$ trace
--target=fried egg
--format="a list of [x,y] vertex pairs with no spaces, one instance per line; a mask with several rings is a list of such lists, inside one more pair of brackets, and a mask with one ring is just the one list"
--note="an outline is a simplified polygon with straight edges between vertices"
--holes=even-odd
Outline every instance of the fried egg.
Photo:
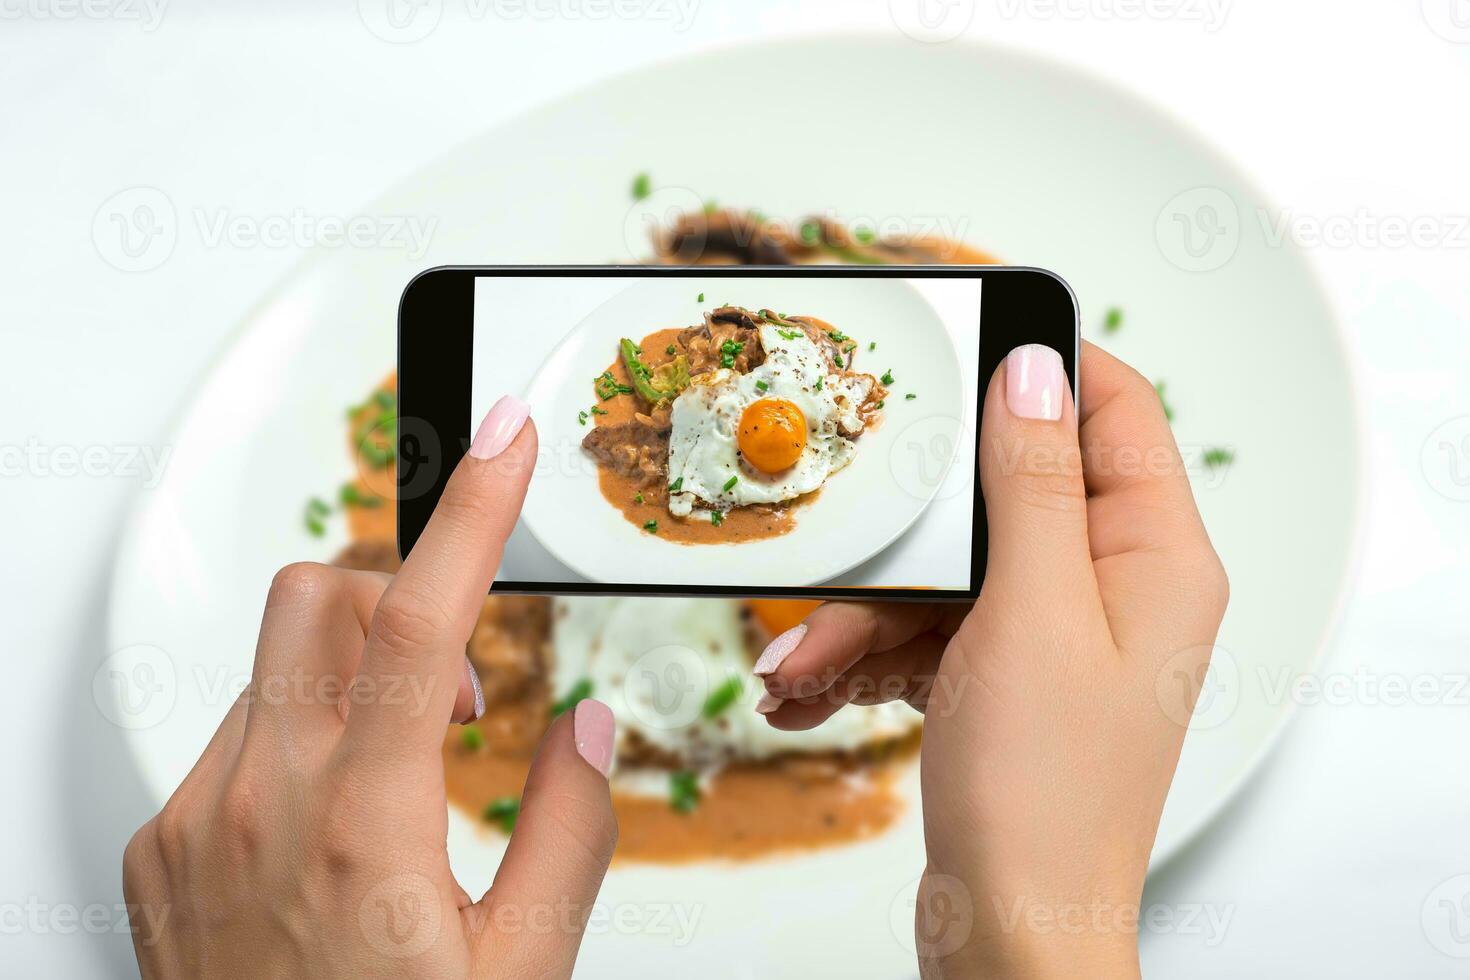
[[[552,690],[557,697],[580,685],[611,708],[616,722],[615,756],[622,766],[651,750],[668,764],[709,771],[729,762],[759,760],[794,752],[851,751],[906,736],[921,724],[921,716],[902,701],[870,706],[847,705],[814,730],[785,732],[772,727],[754,709],[764,686],[752,676],[753,648],[765,640],[771,615],[783,616],[779,601],[764,611],[760,602],[694,598],[574,597],[554,600]],[[743,616],[747,605],[754,616],[754,624]]]
[[840,433],[862,431],[858,410],[866,394],[861,381],[833,372],[822,352],[804,332],[766,324],[757,333],[766,356],[764,362],[743,375],[724,368],[696,378],[672,403],[669,451],[670,513],[687,517],[697,504],[718,511],[760,503],[780,503],[819,489],[829,476],[849,464],[855,456],[855,443]]

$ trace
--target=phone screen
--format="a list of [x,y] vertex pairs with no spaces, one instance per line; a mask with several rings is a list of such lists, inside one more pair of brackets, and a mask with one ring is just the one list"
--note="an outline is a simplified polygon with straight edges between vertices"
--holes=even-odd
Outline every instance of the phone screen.
[[471,431],[500,396],[510,393],[529,401],[539,437],[538,466],[496,580],[536,589],[588,585],[686,589],[731,587],[776,594],[799,594],[803,589],[970,590],[974,585],[975,464],[982,295],[981,276],[759,275],[654,275],[616,271],[593,275],[518,275],[511,270],[476,276],[473,305]]

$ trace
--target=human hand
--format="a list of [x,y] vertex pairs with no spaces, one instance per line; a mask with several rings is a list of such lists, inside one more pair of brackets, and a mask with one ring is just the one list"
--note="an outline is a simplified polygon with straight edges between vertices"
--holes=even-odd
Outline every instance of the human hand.
[[[920,761],[927,863],[916,914],[917,947],[925,976],[1137,976],[1136,920],[1149,855],[1192,707],[1226,605],[1228,583],[1196,510],[1182,461],[1153,385],[1119,361],[1087,343],[1082,351],[1080,432],[1059,356],[1043,348],[1018,348],[990,380],[981,427],[979,471],[988,513],[989,547],[986,581],[975,605],[827,603],[770,645],[755,669],[768,688],[759,709],[780,729],[816,726],[845,704],[904,699],[926,714]],[[1158,681],[1181,675],[1195,680],[1191,690]],[[1027,923],[1052,922],[1044,934]]]
[[[606,777],[612,752],[613,716],[601,702],[585,700],[550,726],[530,770],[515,831],[491,888],[474,902],[452,875],[446,851],[447,815],[441,748],[448,722],[472,720],[483,708],[464,650],[521,505],[538,450],[524,404],[506,397],[488,415],[412,553],[395,578],[301,563],[277,574],[267,598],[251,683],[228,713],[199,761],[166,805],[129,843],[123,860],[126,901],[150,912],[135,918],[135,945],[143,977],[430,977],[568,976],[614,847],[616,830]],[[284,689],[310,696],[269,696]]]

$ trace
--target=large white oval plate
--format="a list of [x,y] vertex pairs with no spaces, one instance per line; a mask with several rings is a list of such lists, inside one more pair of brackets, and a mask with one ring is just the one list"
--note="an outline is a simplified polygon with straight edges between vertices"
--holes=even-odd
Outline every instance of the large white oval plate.
[[[1178,438],[1189,453],[1220,444],[1236,450],[1232,467],[1196,478],[1200,508],[1232,578],[1232,603],[1219,639],[1229,666],[1187,740],[1158,833],[1155,862],[1175,854],[1233,795],[1290,717],[1278,678],[1311,669],[1334,621],[1356,534],[1359,453],[1348,373],[1331,315],[1309,268],[1292,243],[1273,241],[1256,218],[1270,207],[1231,165],[1175,121],[1098,79],[1021,54],[982,46],[845,38],[729,48],[611,80],[488,133],[430,166],[363,212],[438,219],[428,255],[341,250],[316,256],[262,303],[186,407],[168,442],[174,453],[162,483],[142,498],[119,551],[109,610],[112,646],[149,664],[158,700],[124,718],[142,780],[161,802],[187,773],[229,704],[228,690],[248,678],[262,602],[272,571],[293,558],[329,559],[343,539],[311,539],[301,527],[302,504],[348,477],[342,414],[393,367],[397,297],[414,273],[433,264],[633,262],[645,249],[641,213],[629,207],[628,183],[641,170],[683,200],[704,195],[790,217],[830,208],[840,218],[906,221],[959,235],[1012,261],[1057,270],[1076,289],[1087,333],[1152,377],[1166,381]],[[898,828],[861,846],[737,866],[613,867],[602,902],[624,919],[603,921],[580,957],[587,976],[913,976],[911,891],[924,859],[915,805]],[[471,891],[489,884],[503,844],[456,813],[448,839],[454,869]],[[1207,205],[1230,221],[1221,240],[1169,238],[1177,221]],[[1097,328],[1111,305],[1124,308],[1124,328],[1106,337]],[[666,914],[698,914],[692,932],[675,931]],[[710,139],[760,152],[712,152]]]
[[[521,517],[529,531],[559,560],[593,582],[787,587],[819,584],[967,588],[970,565],[966,534],[971,518],[971,494],[954,494],[924,522],[943,524],[927,539],[897,540],[930,504],[955,456],[952,448],[935,459],[906,450],[917,434],[944,430],[947,448],[959,446],[967,402],[954,343],[933,302],[903,279],[759,278],[739,281],[680,277],[640,280],[619,291],[580,321],[550,355],[525,392],[534,407],[544,451]],[[860,370],[897,378],[881,424],[859,436],[854,462],[828,478],[816,500],[798,509],[795,529],[783,536],[735,544],[688,546],[640,530],[603,498],[591,460],[576,448],[588,430],[578,419],[591,400],[591,381],[616,359],[619,339],[699,321],[695,294],[707,291],[719,301],[820,316],[864,344],[855,361]],[[978,355],[978,322],[954,325],[963,330],[971,378]],[[975,284],[943,279],[938,285],[975,291]],[[974,384],[970,384],[967,404],[974,405]],[[882,559],[854,569],[883,551]]]

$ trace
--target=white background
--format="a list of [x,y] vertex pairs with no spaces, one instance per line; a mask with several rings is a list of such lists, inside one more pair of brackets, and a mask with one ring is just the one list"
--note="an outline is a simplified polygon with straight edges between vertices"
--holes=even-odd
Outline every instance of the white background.
[[[0,827],[0,953],[7,975],[126,975],[133,970],[127,935],[83,933],[65,912],[118,902],[121,845],[150,811],[118,738],[91,704],[90,675],[104,655],[103,597],[121,519],[146,480],[134,475],[62,476],[16,460],[14,446],[59,461],[63,447],[159,448],[169,418],[236,323],[304,254],[301,246],[211,246],[188,234],[162,268],[128,275],[104,263],[91,241],[92,216],[109,196],[136,185],[158,186],[177,200],[240,214],[352,214],[386,187],[471,134],[613,71],[732,40],[839,29],[895,31],[888,2],[699,4],[685,31],[662,19],[457,18],[418,44],[389,45],[367,30],[354,4],[167,4],[155,25],[142,5],[103,2],[99,18],[48,0],[0,0],[0,329],[4,332],[0,507],[6,518],[3,606],[6,681],[0,688],[7,782]],[[1276,754],[1201,840],[1153,878],[1146,900],[1170,911],[1204,903],[1231,916],[1223,938],[1182,926],[1144,936],[1145,974],[1162,977],[1457,977],[1470,970],[1427,939],[1421,916],[1437,910],[1440,883],[1470,871],[1470,705],[1448,693],[1391,704],[1353,678],[1451,679],[1470,671],[1470,503],[1460,502],[1470,453],[1421,452],[1442,424],[1470,413],[1470,248],[1453,220],[1470,212],[1469,29],[1464,0],[1365,3],[1216,0],[1215,20],[1192,18],[1206,3],[1154,3],[1145,16],[1126,0],[934,2],[933,11],[972,16],[969,34],[1090,66],[1186,119],[1245,167],[1284,210],[1307,222],[1429,218],[1448,238],[1432,246],[1386,246],[1362,231],[1311,250],[1343,316],[1363,405],[1368,486],[1358,576],[1322,672],[1348,681],[1344,693],[1304,707]]]

